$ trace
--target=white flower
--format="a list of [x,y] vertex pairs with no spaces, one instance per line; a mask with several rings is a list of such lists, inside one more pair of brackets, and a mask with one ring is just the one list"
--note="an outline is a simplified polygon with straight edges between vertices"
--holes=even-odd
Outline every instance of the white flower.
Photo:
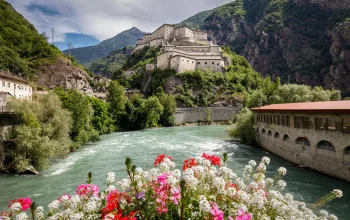
[[261,162],[267,165],[269,165],[270,161],[270,158],[266,157],[263,157]]
[[29,219],[27,215],[28,214],[21,212],[23,213],[18,214],[15,219],[18,220],[25,220]]
[[9,209],[14,211],[18,211],[17,212],[21,210],[22,208],[21,204],[17,202],[13,204],[12,204]]
[[335,215],[331,214],[329,216],[329,220],[338,220],[338,219]]
[[200,211],[205,212],[209,212],[210,210],[210,206],[209,202],[205,199],[201,200],[200,199],[199,206]]
[[255,169],[259,172],[264,173],[266,172],[266,165],[263,163],[259,163],[258,167]]
[[253,167],[255,167],[257,164],[255,160],[250,160],[248,164]]
[[343,192],[342,191],[338,189],[334,189],[332,193],[336,195],[335,196],[338,198],[341,198],[343,196]]
[[76,213],[70,216],[70,220],[80,220],[84,218],[84,214],[80,212],[78,213]]
[[326,218],[330,215],[329,214],[327,211],[323,210],[321,210],[320,213],[321,216]]
[[75,195],[71,197],[69,201],[70,203],[70,207],[72,208],[76,208],[80,202],[80,197],[77,195]]
[[208,167],[212,164],[211,163],[209,160],[205,159],[203,161],[203,165]]
[[59,209],[60,205],[60,202],[57,200],[55,200],[49,204],[48,207],[51,212],[51,210],[55,210]]
[[115,173],[113,172],[109,172],[107,175],[107,185],[110,185],[114,183],[115,181]]
[[233,187],[229,187],[227,190],[227,195],[232,198],[233,197],[235,196],[237,192],[235,188]]
[[286,186],[286,182],[282,180],[278,180],[277,183],[277,187],[281,190],[283,190]]
[[284,176],[285,176],[287,172],[286,168],[282,167],[280,167],[277,171],[279,175]]
[[44,208],[42,206],[38,206],[35,211],[35,217],[39,220],[41,220],[45,218],[44,215],[43,211],[44,213]]

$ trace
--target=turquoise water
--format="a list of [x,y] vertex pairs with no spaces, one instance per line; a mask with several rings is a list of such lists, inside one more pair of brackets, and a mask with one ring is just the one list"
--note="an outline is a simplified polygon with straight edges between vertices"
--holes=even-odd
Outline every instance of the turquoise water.
[[228,151],[229,157],[229,165],[239,176],[250,159],[260,160],[264,156],[271,157],[271,163],[268,169],[268,173],[273,174],[278,167],[283,166],[288,170],[286,177],[287,185],[285,191],[293,194],[296,199],[305,201],[308,205],[315,201],[326,193],[335,189],[341,189],[344,193],[344,197],[333,202],[324,208],[335,214],[342,220],[350,219],[348,212],[350,205],[350,184],[307,169],[298,168],[279,158],[261,149],[243,145],[230,140],[225,131],[226,126],[190,126],[184,127],[162,128],[131,132],[115,133],[103,136],[100,142],[86,145],[82,149],[70,154],[65,158],[57,161],[46,171],[39,176],[26,175],[22,176],[6,174],[0,176],[0,210],[6,209],[9,200],[19,197],[30,197],[44,207],[62,194],[66,193],[70,194],[74,193],[76,186],[86,182],[88,172],[93,172],[93,182],[100,186],[104,186],[107,172],[114,171],[117,179],[125,177],[124,161],[125,157],[131,157],[138,166],[148,169],[152,167],[154,158],[162,153],[172,156],[177,165],[181,169],[183,160],[191,156],[196,156],[206,152],[221,154]]

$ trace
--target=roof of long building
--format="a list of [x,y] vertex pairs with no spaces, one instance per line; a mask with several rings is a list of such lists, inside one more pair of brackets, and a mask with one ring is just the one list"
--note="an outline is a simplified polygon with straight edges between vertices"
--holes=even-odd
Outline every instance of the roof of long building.
[[256,108],[252,108],[252,111],[259,112],[327,112],[331,113],[336,112],[350,112],[350,100],[344,100],[342,101],[333,101],[311,102],[295,103],[279,104],[275,104]]
[[25,83],[27,83],[29,82],[24,79],[23,78],[12,75],[1,70],[0,71],[0,77],[2,77],[15,80]]

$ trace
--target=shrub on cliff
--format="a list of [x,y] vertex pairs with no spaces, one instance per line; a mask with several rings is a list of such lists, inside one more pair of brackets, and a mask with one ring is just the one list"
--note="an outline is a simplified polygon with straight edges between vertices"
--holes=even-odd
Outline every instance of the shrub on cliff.
[[244,143],[249,145],[253,145],[257,142],[255,142],[254,121],[253,113],[247,108],[243,108],[240,113],[236,115],[235,122],[235,123],[232,128],[229,129],[228,132],[231,138],[234,138],[239,139]]
[[72,120],[70,112],[63,108],[62,104],[58,96],[53,94],[47,94],[49,95],[38,96],[34,96],[32,100],[11,100],[9,104],[21,124],[14,128],[13,137],[16,141],[16,146],[10,149],[6,157],[6,161],[12,161],[11,168],[16,172],[23,172],[30,164],[39,169],[43,169],[47,167],[51,159],[68,152],[71,142],[69,135]]

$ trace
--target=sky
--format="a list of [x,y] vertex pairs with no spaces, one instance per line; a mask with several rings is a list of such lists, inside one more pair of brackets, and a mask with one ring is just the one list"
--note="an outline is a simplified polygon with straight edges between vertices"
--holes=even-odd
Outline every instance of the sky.
[[136,27],[142,31],[148,32],[152,32],[164,23],[168,23],[172,24],[180,22],[195,14],[204,10],[208,10],[229,2],[229,0],[6,0],[21,14],[35,26],[39,33],[45,32],[51,40],[51,28],[55,28],[55,45],[63,50],[68,48],[67,43],[71,42],[74,48],[86,46],[95,45],[104,40],[112,37],[125,30]]

